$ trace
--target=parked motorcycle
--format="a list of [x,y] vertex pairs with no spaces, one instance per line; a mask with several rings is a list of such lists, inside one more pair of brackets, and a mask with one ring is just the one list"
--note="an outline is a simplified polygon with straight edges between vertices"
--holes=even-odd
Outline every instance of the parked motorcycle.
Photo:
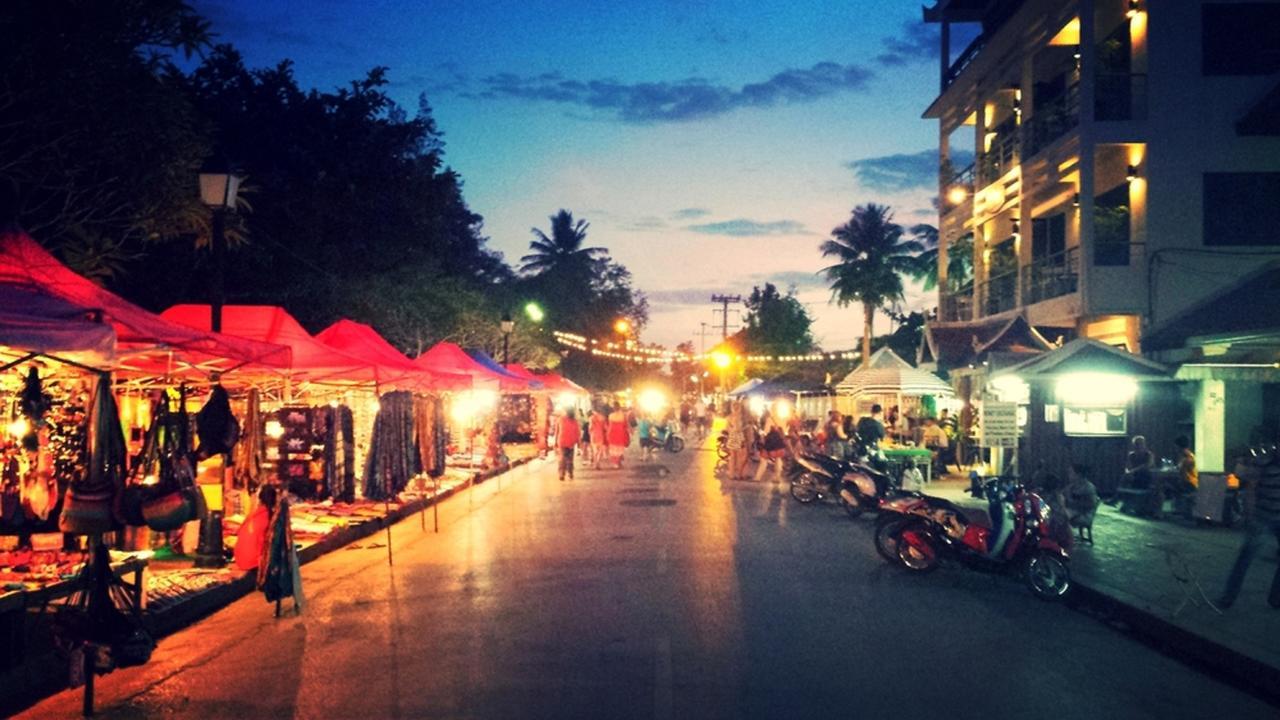
[[808,454],[795,457],[791,487],[791,494],[797,501],[806,504],[825,497],[837,497],[842,507],[851,518],[857,518],[865,512],[876,512],[887,498],[896,497],[903,493],[898,480],[887,473],[863,461],[843,460],[819,454]]
[[886,520],[877,529],[877,549],[883,556],[889,547],[881,547],[881,542],[892,543],[897,563],[913,572],[926,573],[935,570],[944,559],[956,560],[974,569],[1007,571],[1019,574],[1034,594],[1041,599],[1059,599],[1069,591],[1071,582],[1066,543],[1055,536],[1048,506],[1043,499],[1016,481],[997,479],[985,484],[985,491],[1003,513],[1002,523],[1011,523],[1010,532],[998,548],[992,548],[992,534],[999,529],[981,510],[958,507],[944,499],[935,497],[903,498],[886,503]]

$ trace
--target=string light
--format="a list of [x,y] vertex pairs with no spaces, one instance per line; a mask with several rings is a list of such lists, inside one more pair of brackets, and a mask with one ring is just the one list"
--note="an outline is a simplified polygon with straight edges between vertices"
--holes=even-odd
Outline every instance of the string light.
[[731,363],[790,363],[844,361],[857,359],[861,355],[856,351],[817,352],[805,354],[785,355],[756,354],[742,355],[730,355],[722,350],[695,354],[650,347],[626,347],[612,342],[590,339],[580,335],[561,331],[553,331],[554,338],[562,345],[594,356],[646,364],[664,364],[670,362],[717,362],[717,357],[728,357]]

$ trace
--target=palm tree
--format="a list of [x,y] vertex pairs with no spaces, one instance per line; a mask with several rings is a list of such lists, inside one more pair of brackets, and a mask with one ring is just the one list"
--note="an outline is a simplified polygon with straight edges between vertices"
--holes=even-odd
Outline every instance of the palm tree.
[[[921,223],[910,228],[911,236],[925,248],[917,257],[920,265],[912,275],[914,279],[923,281],[923,288],[926,292],[938,287],[939,269],[939,241],[937,228],[931,225]],[[972,279],[972,236],[964,236],[950,242],[948,248],[947,274],[948,286],[947,291],[966,284]]]
[[530,244],[531,254],[521,257],[521,273],[540,275],[555,271],[584,272],[590,268],[592,263],[607,253],[607,249],[600,247],[583,247],[589,225],[584,219],[575,221],[571,212],[561,209],[556,215],[550,216],[551,230],[550,235],[537,228],[530,229],[535,238]]
[[862,304],[864,313],[864,331],[862,339],[862,364],[869,361],[873,322],[876,309],[903,296],[902,274],[913,275],[919,272],[920,264],[918,256],[925,248],[919,241],[903,239],[903,227],[893,222],[892,210],[887,206],[869,203],[855,208],[848,222],[832,230],[830,239],[822,243],[820,249],[824,257],[835,258],[838,262],[822,270],[831,286],[834,301],[842,307],[857,302]]

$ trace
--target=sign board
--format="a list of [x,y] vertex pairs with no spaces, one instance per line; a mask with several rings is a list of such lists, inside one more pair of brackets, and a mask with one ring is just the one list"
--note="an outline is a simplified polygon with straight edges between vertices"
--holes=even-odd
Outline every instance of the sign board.
[[991,448],[1016,448],[1019,432],[1017,419],[1018,407],[1017,403],[1009,402],[996,402],[988,400],[983,402],[981,409],[980,427],[982,440],[981,446]]

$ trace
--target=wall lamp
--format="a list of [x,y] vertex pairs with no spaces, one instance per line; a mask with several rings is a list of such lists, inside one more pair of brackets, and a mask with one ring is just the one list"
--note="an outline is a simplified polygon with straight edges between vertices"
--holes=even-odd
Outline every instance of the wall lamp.
[[1125,177],[1127,182],[1132,182],[1137,178],[1139,174],[1137,165],[1129,164],[1126,169],[1126,173]]
[[1128,8],[1126,12],[1126,17],[1131,18],[1135,17],[1140,11],[1140,4],[1139,0],[1129,0],[1128,4]]

